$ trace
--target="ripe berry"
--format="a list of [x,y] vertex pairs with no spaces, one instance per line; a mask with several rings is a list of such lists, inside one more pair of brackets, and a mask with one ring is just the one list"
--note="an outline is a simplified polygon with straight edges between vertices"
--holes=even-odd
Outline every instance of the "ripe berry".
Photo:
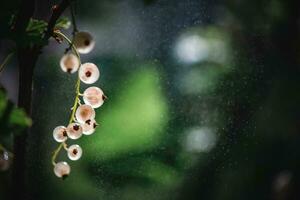
[[78,145],[71,145],[68,149],[68,155],[69,159],[74,161],[80,159],[80,158],[82,155],[82,148]]
[[100,74],[100,72],[96,65],[92,63],[86,63],[82,65],[81,66],[79,70],[79,77],[81,81],[87,84],[92,84],[96,82],[99,78]]
[[62,126],[60,126],[56,127],[53,131],[53,137],[55,140],[55,141],[59,142],[63,142],[67,140],[67,131],[66,127]]
[[59,162],[55,164],[54,168],[54,172],[57,177],[65,179],[63,178],[65,178],[69,175],[71,170],[70,167],[67,162]]
[[96,121],[94,119],[90,119],[88,120],[83,124],[82,125],[83,130],[83,134],[88,135],[92,135],[90,134],[94,133],[95,129],[98,125]]
[[67,134],[69,138],[73,139],[77,139],[81,137],[82,135],[82,128],[80,124],[78,123],[72,123],[68,125],[67,130]]
[[79,66],[79,59],[74,54],[70,53],[69,53],[67,54],[66,54],[61,58],[60,63],[61,69],[65,72],[71,73],[75,73],[78,70]]
[[89,119],[94,119],[95,117],[95,112],[93,108],[89,105],[82,105],[78,107],[75,114],[76,118],[77,119],[79,123],[83,124]]
[[73,44],[74,42],[75,47],[76,47],[78,52],[82,54],[86,54],[90,52],[94,47],[95,46],[95,42],[91,34],[87,32],[77,32],[74,37]]
[[83,99],[85,103],[93,107],[93,108],[97,108],[101,106],[106,98],[106,97],[103,92],[100,88],[96,87],[93,86],[86,89],[83,94]]

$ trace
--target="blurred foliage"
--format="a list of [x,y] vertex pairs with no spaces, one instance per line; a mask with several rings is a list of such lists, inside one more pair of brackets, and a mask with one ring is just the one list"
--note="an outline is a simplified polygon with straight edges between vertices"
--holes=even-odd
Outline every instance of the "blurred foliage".
[[5,94],[3,90],[0,90],[0,121],[1,137],[7,137],[7,135],[12,134],[12,133],[17,134],[22,131],[25,127],[31,126],[32,122],[31,120],[22,109],[16,108],[16,107],[12,102],[7,99]]
[[[105,104],[97,111],[97,121],[101,124],[93,135],[69,143],[78,142],[83,148],[83,156],[80,161],[72,162],[72,176],[62,181],[53,176],[50,161],[51,151],[56,145],[52,139],[52,129],[59,124],[64,124],[68,116],[72,99],[75,77],[63,75],[58,66],[59,60],[58,56],[49,57],[49,52],[62,54],[64,49],[54,50],[50,47],[46,55],[42,57],[35,73],[34,103],[32,132],[28,141],[28,195],[34,199],[104,199],[113,200],[192,199],[294,200],[299,199],[300,174],[299,125],[300,112],[299,33],[299,3],[291,0],[277,0],[229,1],[223,2],[203,0],[173,1],[169,0],[159,1],[138,0],[126,1],[100,1],[89,0],[77,2],[79,24],[94,32],[99,52],[89,55],[83,55],[81,59],[94,61],[101,68],[101,80],[96,85],[104,89],[109,98]],[[9,116],[0,121],[1,130],[12,132],[31,123],[21,110],[15,110],[13,105]],[[216,135],[216,144],[206,151],[199,151],[203,148],[197,134],[189,142],[197,146],[196,150],[188,147],[187,137],[191,135],[189,131],[204,127]],[[199,49],[207,55],[188,62],[182,62],[174,52],[177,42],[189,36],[194,36],[199,43],[188,44],[182,50],[188,50],[197,56]],[[33,20],[28,28],[39,35],[46,22]],[[0,118],[4,114],[9,104],[4,95],[0,92]],[[69,22],[63,19],[59,26],[63,29]],[[6,6],[11,12],[15,8],[8,2]],[[0,15],[10,18],[4,10]],[[63,154],[59,158],[64,161],[67,156]],[[3,25],[2,34],[7,29]],[[138,38],[131,42],[132,36]]]
[[[118,99],[112,99],[112,105],[108,111],[99,113],[97,120],[100,124],[100,128],[96,132],[93,138],[87,139],[83,145],[87,147],[87,151],[98,151],[97,157],[101,158],[101,160],[110,159],[117,157],[123,154],[127,154],[131,152],[142,152],[151,149],[158,145],[162,135],[162,131],[165,127],[167,122],[167,106],[158,81],[159,74],[155,71],[151,70],[152,66],[147,66],[148,70],[138,71],[131,75],[125,83],[120,85]],[[96,155],[87,153],[87,156],[94,156]]]
[[[36,36],[40,36],[43,34],[47,27],[48,23],[45,21],[44,20],[30,19],[29,23],[26,29],[26,33],[27,31],[29,35]],[[70,27],[71,23],[68,19],[67,17],[61,17],[56,21],[55,28],[56,29],[67,29]],[[12,21],[14,21],[13,19]]]
[[[41,44],[45,42],[44,40],[43,42],[43,37],[48,25],[49,24],[45,21],[44,20],[30,19],[29,23],[26,29],[27,35],[27,41],[32,44]],[[71,23],[66,17],[60,17],[56,22],[54,29],[67,29],[70,27]],[[25,42],[24,45],[27,45]]]

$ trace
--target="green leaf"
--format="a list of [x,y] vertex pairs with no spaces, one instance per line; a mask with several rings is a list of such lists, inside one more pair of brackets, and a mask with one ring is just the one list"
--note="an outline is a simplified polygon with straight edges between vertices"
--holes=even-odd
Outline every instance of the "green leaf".
[[17,108],[12,102],[8,100],[4,91],[0,90],[0,128],[1,136],[5,137],[9,135],[14,132],[16,134],[20,133],[23,129],[29,126],[31,126],[32,122],[31,120],[26,114],[23,109]]
[[26,29],[26,33],[27,31],[29,35],[39,35],[44,34],[42,33],[46,30],[47,24],[47,22],[43,20],[31,19],[30,19],[29,23]]
[[[48,25],[49,24],[45,21],[44,20],[30,19],[30,21],[26,29],[27,35],[27,37],[25,41],[23,42],[26,44],[32,44],[30,43],[37,44],[42,44],[46,41],[43,41],[43,37]],[[71,23],[70,22],[66,17],[60,17],[62,18],[58,19],[54,28],[57,29],[67,29],[69,28]]]
[[71,24],[70,20],[66,17],[62,17],[58,19],[55,26],[56,29],[68,29],[71,25]]
[[28,117],[27,116],[24,110],[19,108],[15,108],[12,112],[10,116],[10,120],[9,120],[11,125],[13,126],[17,126],[22,128],[23,127],[31,126],[32,122],[30,118]]

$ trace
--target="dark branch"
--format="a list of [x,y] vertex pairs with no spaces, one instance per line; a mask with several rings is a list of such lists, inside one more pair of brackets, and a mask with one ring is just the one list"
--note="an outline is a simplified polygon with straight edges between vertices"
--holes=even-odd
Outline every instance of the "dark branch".
[[[33,75],[34,69],[40,53],[44,45],[25,46],[21,43],[26,36],[26,29],[28,25],[30,19],[33,15],[35,7],[35,0],[23,0],[21,6],[16,22],[14,29],[17,34],[17,53],[19,65],[19,89],[18,106],[24,109],[27,114],[31,116],[32,88]],[[27,200],[29,198],[26,194],[26,181],[25,177],[26,171],[26,149],[27,137],[30,133],[30,129],[28,128],[19,135],[15,135],[14,140],[14,152],[15,156],[14,158],[13,175],[12,186],[13,190],[11,198],[14,200],[19,199]],[[61,15],[68,6],[69,4],[69,0],[62,0],[60,4],[54,7],[52,16],[49,21],[47,29],[44,35],[44,41],[48,41],[48,40],[52,35],[56,22]]]
[[52,35],[56,22],[65,10],[69,5],[71,2],[71,0],[62,0],[61,3],[54,7],[56,8],[53,9],[53,13],[48,23],[48,26],[44,36],[44,40],[48,40]]

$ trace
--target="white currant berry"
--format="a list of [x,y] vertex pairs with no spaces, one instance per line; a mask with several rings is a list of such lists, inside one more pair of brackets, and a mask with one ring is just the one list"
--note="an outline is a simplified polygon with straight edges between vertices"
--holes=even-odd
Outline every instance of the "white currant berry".
[[63,142],[67,140],[68,136],[67,138],[67,131],[66,127],[62,126],[60,126],[56,127],[53,131],[53,137],[55,140],[55,141],[59,142]]
[[86,54],[90,52],[94,48],[95,44],[95,42],[92,35],[88,32],[80,31],[82,32],[77,32],[74,37],[73,42],[75,46],[76,47],[78,52],[82,54]]
[[93,86],[86,89],[83,94],[83,99],[85,103],[93,107],[93,108],[97,108],[101,106],[104,102],[104,101],[107,97],[105,96],[103,92],[100,88],[96,87]]
[[65,72],[72,73],[74,73],[78,70],[79,66],[79,59],[74,54],[70,53],[66,54],[62,57],[60,61],[60,65],[61,69]]
[[83,134],[88,135],[90,135],[94,133],[96,128],[98,125],[96,121],[94,120],[96,119],[88,119],[90,120],[86,120],[84,124],[82,124],[83,132]]
[[54,172],[57,177],[65,179],[63,178],[66,178],[70,173],[71,169],[68,163],[66,162],[59,162],[55,164],[54,168]]
[[82,126],[78,123],[72,123],[68,125],[67,130],[67,134],[69,138],[73,139],[77,139],[81,137],[82,135]]
[[79,123],[84,124],[85,122],[86,121],[90,119],[94,119],[95,117],[95,112],[93,108],[89,105],[83,104],[85,105],[80,105],[77,109],[75,114],[76,118]]
[[99,78],[100,74],[100,72],[98,68],[95,64],[91,63],[83,63],[79,69],[79,77],[81,81],[87,84],[92,84],[96,82]]
[[80,158],[82,155],[82,148],[78,145],[74,144],[76,145],[71,145],[68,149],[68,155],[69,159],[74,161],[80,159]]

